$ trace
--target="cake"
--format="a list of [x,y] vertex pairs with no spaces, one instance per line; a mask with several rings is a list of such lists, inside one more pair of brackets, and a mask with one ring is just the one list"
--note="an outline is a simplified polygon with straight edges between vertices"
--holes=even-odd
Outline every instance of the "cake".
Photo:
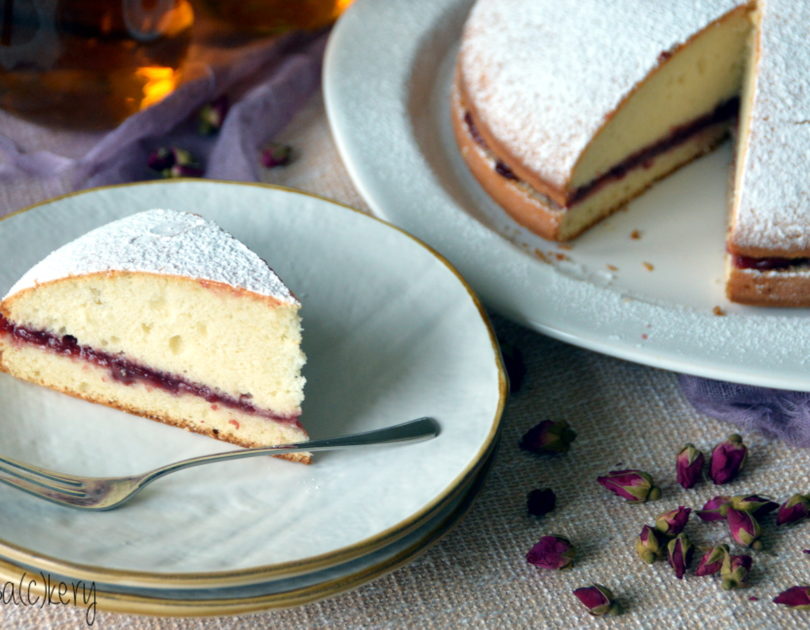
[[[805,268],[810,250],[810,219],[806,184],[796,171],[779,173],[779,180],[795,192],[791,202],[763,218],[762,197],[744,205],[759,178],[759,191],[777,206],[781,196],[762,183],[769,179],[764,170],[779,171],[784,164],[767,151],[769,133],[782,124],[784,144],[793,143],[793,164],[807,164],[799,158],[807,143],[788,132],[782,121],[810,118],[794,101],[799,95],[808,100],[808,44],[800,38],[810,10],[788,0],[682,0],[644,4],[633,0],[477,0],[465,24],[456,70],[451,106],[454,131],[462,156],[481,185],[515,220],[544,238],[561,241],[572,239],[671,172],[715,147],[728,133],[742,106],[739,169],[754,169],[756,175],[737,175],[731,206],[727,295],[733,300],[757,304],[810,305],[810,292],[798,287],[796,267]],[[782,110],[766,125],[768,103],[779,100]],[[781,22],[791,23],[795,41],[781,38]],[[782,80],[793,81],[790,94],[774,92]],[[742,246],[741,233],[759,235]]]
[[[300,302],[266,263],[237,239],[196,214],[157,209],[129,216],[96,229],[59,248],[25,273],[0,302],[0,368],[14,377],[95,402],[250,448],[308,440],[299,420],[303,395]],[[309,463],[309,453],[289,453],[287,459]]]
[[760,3],[755,19],[750,70],[742,94],[739,137],[736,155],[736,171],[733,181],[727,264],[728,276],[727,291],[731,300],[756,305],[810,306],[810,44],[810,3],[787,0],[768,0]]

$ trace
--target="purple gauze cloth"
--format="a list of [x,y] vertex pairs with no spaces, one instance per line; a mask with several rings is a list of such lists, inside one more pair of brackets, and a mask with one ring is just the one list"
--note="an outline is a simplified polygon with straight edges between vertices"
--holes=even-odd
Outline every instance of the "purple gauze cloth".
[[[0,189],[6,188],[0,196],[0,216],[56,195],[88,187],[108,185],[155,178],[146,163],[149,153],[161,146],[176,146],[190,150],[203,166],[205,177],[241,181],[257,181],[259,177],[261,146],[281,130],[319,85],[321,65],[327,33],[316,35],[294,34],[247,45],[242,49],[197,60],[197,78],[184,84],[162,101],[128,118],[117,127],[105,133],[61,133],[20,120],[4,112],[0,113]],[[232,104],[220,132],[212,137],[202,137],[196,131],[196,115],[201,106],[226,93]]]
[[679,382],[682,392],[696,410],[703,414],[735,424],[745,431],[757,431],[769,437],[780,439],[789,444],[801,447],[810,447],[810,393],[789,391],[770,388],[730,383],[687,375],[679,375]]

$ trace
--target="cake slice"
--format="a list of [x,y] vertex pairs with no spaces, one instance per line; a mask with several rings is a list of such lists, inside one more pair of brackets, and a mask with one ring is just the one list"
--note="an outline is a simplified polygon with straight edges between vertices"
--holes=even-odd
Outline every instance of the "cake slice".
[[[98,228],[56,250],[28,271],[0,302],[0,369],[18,378],[79,397],[247,447],[302,441],[308,438],[299,421],[304,384],[299,301],[261,258],[219,227],[195,214],[156,209],[136,214]],[[309,453],[284,455],[289,459],[309,463]]]
[[808,42],[810,19],[810,4],[793,0],[766,0],[759,3],[748,74],[743,94],[740,126],[727,246],[727,296],[733,301],[756,305],[810,306],[810,155],[810,48]]
[[647,188],[654,181],[714,147],[726,135],[737,110],[753,3],[743,0],[671,0],[663,2],[584,0],[477,0],[465,26],[458,60],[452,107],[455,134],[465,160],[486,191],[520,223],[547,239],[564,240],[573,238]]

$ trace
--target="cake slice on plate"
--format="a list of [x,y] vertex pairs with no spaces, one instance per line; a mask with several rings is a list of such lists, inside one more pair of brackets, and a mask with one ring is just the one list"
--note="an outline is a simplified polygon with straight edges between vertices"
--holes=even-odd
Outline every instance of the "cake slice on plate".
[[[261,258],[219,227],[197,215],[160,209],[138,213],[98,228],[56,250],[28,271],[0,302],[0,369],[18,378],[78,397],[248,447],[308,440],[299,420],[304,384],[299,301]],[[289,459],[309,463],[309,453],[284,455]]]
[[731,300],[756,305],[810,306],[810,144],[810,8],[810,4],[793,0],[768,0],[759,2],[748,73],[743,94],[728,242],[727,293]]

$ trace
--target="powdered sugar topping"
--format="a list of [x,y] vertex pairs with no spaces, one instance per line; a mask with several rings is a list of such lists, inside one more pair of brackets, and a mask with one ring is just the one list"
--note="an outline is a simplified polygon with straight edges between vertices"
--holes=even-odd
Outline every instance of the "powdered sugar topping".
[[24,274],[10,290],[6,297],[24,289],[59,278],[108,271],[132,271],[180,276],[222,283],[293,304],[299,303],[274,271],[255,253],[238,240],[213,223],[195,214],[162,209],[154,209],[132,215],[97,228],[54,251]]
[[741,171],[738,180],[738,213],[731,238],[737,248],[772,249],[782,252],[810,250],[810,81],[810,47],[808,43],[808,25],[810,21],[810,4],[793,0],[769,0],[761,3],[761,15],[756,83],[752,95],[750,132],[746,151],[739,158]]
[[691,36],[738,5],[746,4],[743,0],[668,0],[664,2],[641,2],[637,0],[478,0],[465,27],[460,58],[460,68],[481,119],[487,121],[491,131],[517,159],[552,185],[564,187],[580,155],[599,128],[636,84],[643,80],[659,63],[659,55],[686,42]]

